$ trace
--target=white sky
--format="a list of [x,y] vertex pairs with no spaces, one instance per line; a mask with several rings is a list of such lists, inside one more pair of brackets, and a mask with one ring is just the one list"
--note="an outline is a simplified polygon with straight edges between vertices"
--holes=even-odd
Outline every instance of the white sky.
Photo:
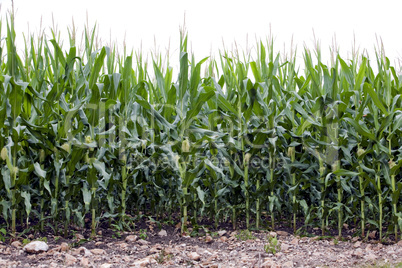
[[[83,31],[88,11],[88,20],[91,27],[97,22],[99,29],[99,35],[105,44],[109,43],[111,32],[111,40],[121,45],[126,33],[126,43],[129,50],[137,51],[142,41],[143,52],[154,51],[154,37],[159,51],[164,53],[170,41],[172,59],[178,58],[179,40],[179,27],[183,25],[184,13],[189,37],[189,46],[195,54],[197,60],[209,56],[212,49],[216,56],[224,40],[226,47],[231,49],[235,39],[240,48],[246,49],[246,35],[249,40],[249,47],[255,47],[255,38],[265,40],[269,35],[271,27],[276,49],[282,51],[285,43],[288,54],[292,37],[298,48],[298,55],[301,60],[304,42],[311,50],[313,46],[313,28],[316,36],[321,42],[323,61],[329,63],[329,47],[335,34],[342,56],[347,58],[352,50],[352,45],[355,34],[357,44],[361,49],[366,48],[371,54],[376,41],[376,34],[382,38],[386,53],[392,62],[402,57],[401,15],[402,1],[340,0],[335,1],[315,0],[286,0],[264,1],[250,0],[246,1],[208,0],[143,0],[139,1],[109,0],[15,0],[16,20],[16,31],[19,37],[22,32],[27,33],[29,27],[31,33],[38,33],[41,17],[42,24],[48,34],[52,23],[52,13],[59,30],[65,37],[73,17],[79,33]],[[3,23],[2,37],[5,35],[5,20],[7,12],[11,6],[11,0],[0,0]],[[23,49],[22,37],[17,45],[19,49]],[[68,44],[66,39],[63,48],[67,50]]]

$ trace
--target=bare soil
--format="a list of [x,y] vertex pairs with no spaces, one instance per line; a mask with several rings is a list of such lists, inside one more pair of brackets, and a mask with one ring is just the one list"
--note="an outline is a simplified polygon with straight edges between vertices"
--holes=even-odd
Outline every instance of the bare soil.
[[[325,237],[319,236],[320,230],[312,229],[303,235],[295,236],[284,226],[278,228],[275,232],[261,231],[232,230],[230,225],[223,225],[217,230],[203,226],[189,229],[189,235],[180,235],[180,225],[161,224],[154,221],[144,220],[137,223],[135,229],[130,232],[119,231],[115,228],[99,228],[95,237],[91,235],[89,229],[82,229],[71,227],[68,238],[55,235],[50,230],[46,233],[33,232],[19,235],[0,244],[0,267],[158,267],[338,267],[397,267],[402,261],[402,242],[395,243],[389,238],[379,243],[377,234],[371,231],[368,238],[363,240],[358,236],[354,236],[356,230],[345,225],[344,237],[338,239],[332,236]],[[27,253],[23,248],[25,243],[35,240],[45,240],[49,247],[49,251],[35,254]],[[277,236],[277,243],[271,239]]]

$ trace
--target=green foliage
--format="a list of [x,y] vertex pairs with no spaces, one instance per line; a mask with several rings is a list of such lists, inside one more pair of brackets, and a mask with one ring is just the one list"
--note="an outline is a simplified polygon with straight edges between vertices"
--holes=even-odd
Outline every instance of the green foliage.
[[257,238],[248,230],[241,230],[236,236],[237,239],[244,241],[249,240],[253,240]]
[[279,240],[278,240],[276,236],[273,237],[273,236],[268,235],[267,238],[268,242],[264,245],[264,248],[265,252],[273,254],[275,254],[281,250],[281,244]]
[[163,248],[155,258],[155,260],[156,260],[158,264],[163,264],[165,262],[170,260],[172,256],[171,254],[167,254]]
[[0,228],[0,241],[5,242],[7,232],[5,228]]
[[[42,36],[28,39],[22,58],[15,44],[14,21],[7,22],[7,33],[0,68],[0,210],[6,226],[14,235],[17,222],[28,230],[36,221],[41,232],[48,226],[57,234],[68,236],[71,225],[83,227],[88,223],[94,236],[98,224],[106,222],[118,231],[134,228],[134,220],[143,217],[159,227],[161,222],[178,223],[171,215],[179,215],[181,231],[185,233],[189,224],[195,226],[207,218],[217,227],[223,222],[231,222],[234,229],[244,222],[247,229],[269,225],[273,230],[284,221],[291,222],[295,233],[300,225],[321,228],[323,237],[329,228],[337,228],[338,236],[342,234],[344,224],[358,224],[362,235],[366,236],[366,228],[378,230],[380,240],[391,233],[397,241],[402,229],[401,197],[402,135],[402,77],[380,49],[373,61],[362,55],[355,55],[347,61],[334,53],[331,65],[324,65],[318,46],[313,53],[306,48],[302,53],[304,61],[300,69],[296,54],[288,57],[275,52],[272,39],[265,44],[259,41],[255,54],[223,51],[218,59],[205,58],[197,62],[187,51],[187,33],[181,32],[178,70],[173,69],[163,55],[153,55],[151,69],[140,54],[119,55],[114,47],[97,47],[94,30],[85,32],[83,49],[76,48],[74,39],[69,40],[70,47],[63,47],[62,42]],[[383,222],[389,225],[385,235]]]
[[146,229],[140,229],[139,234],[139,238],[145,240],[148,238],[147,231]]

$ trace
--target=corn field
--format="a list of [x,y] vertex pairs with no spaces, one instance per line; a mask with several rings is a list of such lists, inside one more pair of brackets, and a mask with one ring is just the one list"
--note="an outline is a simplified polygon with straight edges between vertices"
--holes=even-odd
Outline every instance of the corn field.
[[[16,35],[12,20],[6,24],[6,37],[1,41],[0,88],[0,129],[1,167],[0,192],[1,224],[13,233],[22,228],[31,227],[41,231],[48,227],[67,236],[70,225],[84,226],[89,221],[93,233],[102,221],[128,228],[137,215],[148,215],[160,219],[180,219],[183,234],[190,226],[207,220],[217,227],[223,223],[229,223],[234,227],[274,229],[286,221],[296,233],[301,228],[313,227],[321,229],[323,235],[333,228],[340,236],[345,223],[353,225],[360,236],[367,236],[369,230],[378,230],[379,239],[389,235],[397,240],[402,230],[401,177],[402,139],[402,78],[379,48],[373,62],[364,53],[346,61],[336,54],[330,67],[322,63],[320,49],[303,51],[304,67],[301,72],[297,66],[295,54],[285,58],[274,52],[272,40],[258,43],[256,56],[221,51],[219,59],[205,58],[197,63],[187,51],[187,33],[181,32],[179,68],[176,74],[168,62],[162,65],[162,55],[154,55],[149,66],[140,53],[120,56],[113,47],[94,48],[95,31],[86,31],[84,49],[80,53],[75,44],[75,36],[70,32],[69,48],[63,48],[55,31],[50,39],[28,37],[20,55],[15,44]],[[373,72],[372,63],[379,71]]]

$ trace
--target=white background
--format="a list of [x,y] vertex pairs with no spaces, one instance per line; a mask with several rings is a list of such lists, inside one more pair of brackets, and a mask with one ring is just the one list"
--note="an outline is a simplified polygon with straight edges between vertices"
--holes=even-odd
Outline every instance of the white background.
[[[189,40],[189,51],[194,51],[197,61],[211,54],[217,56],[224,43],[227,50],[232,50],[236,41],[239,49],[254,51],[256,40],[262,39],[265,43],[271,28],[276,50],[290,52],[291,40],[298,51],[298,58],[302,62],[302,53],[304,45],[313,50],[314,44],[313,28],[316,38],[320,41],[324,63],[330,63],[329,48],[335,35],[342,57],[349,59],[351,55],[354,38],[360,51],[367,50],[373,63],[375,62],[374,48],[377,36],[382,39],[387,57],[398,66],[398,59],[402,58],[402,5],[401,1],[381,1],[339,0],[335,1],[301,0],[296,1],[290,0],[261,1],[253,0],[242,1],[210,0],[185,1],[175,0],[134,0],[130,1],[118,0],[109,1],[95,0],[15,0],[17,43],[18,49],[23,50],[22,33],[28,33],[38,35],[41,21],[46,34],[50,38],[50,29],[53,25],[52,17],[65,42],[63,47],[66,51],[69,45],[67,39],[67,27],[71,27],[73,18],[80,37],[87,21],[91,29],[96,22],[99,28],[98,37],[105,46],[111,42],[118,45],[121,53],[124,36],[128,51],[138,51],[142,45],[143,52],[156,51],[165,54],[170,43],[171,64],[177,69],[177,63],[173,63],[178,56],[179,42],[179,28],[183,26],[184,18]],[[7,12],[11,7],[11,0],[0,0],[2,21],[2,37],[6,35],[5,26]],[[246,41],[248,36],[248,46]]]

